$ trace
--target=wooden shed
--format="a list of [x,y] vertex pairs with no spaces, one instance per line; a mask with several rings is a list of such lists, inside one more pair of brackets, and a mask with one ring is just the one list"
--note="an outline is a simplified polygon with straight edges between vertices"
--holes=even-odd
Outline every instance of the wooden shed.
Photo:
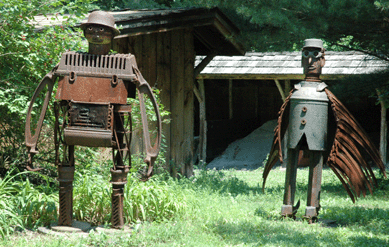
[[[195,83],[195,75],[216,55],[244,55],[243,46],[235,40],[239,32],[238,28],[217,8],[210,9],[200,8],[190,9],[160,10],[130,10],[110,12],[114,15],[117,25],[122,33],[114,39],[113,49],[120,53],[131,53],[135,55],[138,65],[142,74],[152,87],[160,89],[160,95],[162,103],[171,114],[171,120],[170,124],[163,126],[163,133],[166,139],[167,150],[166,157],[174,176],[177,171],[184,175],[191,176],[193,172],[194,148],[194,130],[201,128],[195,125],[199,116],[195,114],[195,96],[195,92],[200,102],[204,99],[200,89]],[[201,55],[205,56],[204,62],[195,68],[195,55]]]
[[[237,139],[242,138],[269,120],[276,119],[283,100],[288,94],[294,84],[304,79],[303,69],[301,65],[301,52],[251,52],[241,56],[216,56],[201,72],[196,79],[204,82],[205,87],[206,103],[206,117],[208,128],[207,137],[207,149],[205,154],[207,162],[221,154],[230,143]],[[326,63],[323,69],[321,79],[331,86],[342,77],[353,75],[368,74],[378,71],[382,71],[388,68],[388,63],[377,58],[360,52],[336,52],[326,51]],[[359,104],[347,105],[368,132],[374,132],[376,142],[381,143],[381,147],[386,144],[386,136],[379,142],[380,132],[385,130],[386,121],[380,122],[380,115],[386,113],[386,109],[382,109],[376,105],[376,99],[372,98],[359,99]],[[196,65],[205,58],[199,55],[196,59]]]

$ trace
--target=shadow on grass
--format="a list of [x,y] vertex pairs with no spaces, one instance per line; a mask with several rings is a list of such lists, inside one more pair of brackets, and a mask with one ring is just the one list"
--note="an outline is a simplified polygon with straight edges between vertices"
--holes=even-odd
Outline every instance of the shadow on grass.
[[193,185],[197,188],[203,188],[210,189],[221,194],[225,194],[229,193],[233,196],[236,196],[240,194],[246,195],[251,194],[258,194],[262,193],[262,189],[258,184],[255,186],[251,186],[246,182],[244,180],[240,179],[233,175],[228,175],[224,172],[219,170],[200,170],[198,174],[193,181]]
[[[245,244],[261,246],[265,245],[276,246],[327,246],[331,245],[338,246],[355,246],[358,244],[362,244],[370,246],[387,246],[387,241],[381,239],[377,236],[369,234],[363,234],[357,229],[347,229],[349,235],[351,236],[344,239],[343,233],[336,232],[330,229],[321,231],[314,227],[307,226],[306,222],[286,223],[281,220],[276,221],[267,221],[256,224],[250,221],[238,222],[240,223],[219,221],[214,225],[212,231],[216,234],[220,235],[225,241],[233,245]],[[340,242],[341,239],[346,241],[344,242]]]
[[[320,218],[336,220],[337,224],[341,226],[357,226],[366,227],[373,226],[375,232],[380,232],[385,235],[389,230],[389,223],[388,219],[389,211],[388,209],[377,208],[373,206],[369,205],[359,206],[350,205],[350,206],[344,205],[346,206],[327,206]],[[378,226],[381,225],[381,227]]]

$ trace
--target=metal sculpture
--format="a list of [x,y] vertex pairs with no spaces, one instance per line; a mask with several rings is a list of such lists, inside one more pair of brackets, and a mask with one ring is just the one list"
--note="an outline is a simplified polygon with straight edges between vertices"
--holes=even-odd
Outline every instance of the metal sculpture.
[[[161,139],[161,119],[158,106],[149,84],[143,78],[137,66],[134,55],[128,54],[109,54],[113,37],[120,33],[115,27],[114,17],[110,14],[102,11],[95,11],[90,14],[87,22],[80,26],[89,44],[89,53],[65,52],[59,63],[52,71],[46,75],[34,93],[28,110],[25,135],[29,156],[27,169],[36,171],[40,169],[33,169],[33,157],[37,152],[37,143],[55,81],[59,78],[54,108],[55,116],[55,162],[58,168],[58,177],[60,189],[59,204],[59,226],[72,226],[73,184],[75,167],[74,162],[74,145],[93,147],[112,147],[113,167],[110,171],[112,176],[112,214],[111,223],[113,228],[122,228],[124,224],[123,209],[123,190],[127,180],[127,175],[131,166],[131,156],[129,148],[132,136],[131,107],[127,102],[127,97],[134,97],[137,88],[143,127],[143,134],[146,150],[146,156],[145,161],[149,168],[142,178],[146,180],[153,174],[153,166],[159,151]],[[148,96],[153,105],[157,120],[157,131],[155,142],[151,144],[144,100],[144,95]],[[32,134],[31,118],[33,106],[39,96],[46,87],[47,91],[36,128]],[[63,154],[59,155],[61,149]]]
[[[296,213],[299,207],[299,202],[293,207],[295,194],[298,159],[298,154],[301,149],[309,158],[309,174],[307,206],[304,217],[311,223],[316,221],[320,207],[320,197],[323,162],[328,154],[327,164],[340,180],[354,203],[355,196],[359,197],[361,192],[365,196],[367,190],[372,191],[373,184],[377,182],[371,167],[365,160],[363,155],[369,156],[385,176],[385,167],[376,149],[370,139],[355,119],[339,100],[327,89],[327,85],[320,80],[321,68],[325,65],[323,42],[318,39],[306,39],[302,52],[302,65],[304,69],[305,80],[297,84],[286,99],[281,108],[270,154],[263,173],[263,189],[264,189],[267,177],[272,168],[278,160],[283,161],[281,143],[286,131],[288,130],[286,175],[284,197],[281,215],[295,218]],[[328,120],[328,112],[331,108],[336,122],[336,129],[329,155],[327,150]]]

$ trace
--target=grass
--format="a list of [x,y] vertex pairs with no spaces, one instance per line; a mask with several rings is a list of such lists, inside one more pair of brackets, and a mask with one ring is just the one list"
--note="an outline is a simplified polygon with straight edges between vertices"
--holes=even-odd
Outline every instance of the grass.
[[[305,210],[308,169],[302,169],[298,171],[296,200],[301,199],[301,206],[297,214],[298,220],[280,219],[280,212],[282,203],[285,172],[275,168],[269,175],[265,192],[262,192],[262,169],[251,171],[212,171],[196,170],[196,176],[189,179],[171,180],[154,179],[149,185],[143,184],[144,188],[130,190],[135,186],[130,184],[125,196],[131,198],[126,205],[126,209],[139,215],[129,222],[133,228],[132,234],[120,232],[112,234],[93,232],[84,237],[75,236],[61,237],[39,234],[33,231],[18,231],[0,240],[0,246],[33,246],[385,246],[389,245],[389,210],[388,197],[389,181],[381,179],[373,194],[360,198],[355,204],[349,199],[341,184],[329,169],[323,171],[320,220],[336,220],[336,225],[331,227],[321,223],[310,225],[301,220]],[[160,217],[156,216],[162,210],[169,212]],[[143,196],[147,195],[147,199],[139,199]],[[141,206],[148,211],[142,212]],[[143,201],[136,205],[134,201]],[[142,217],[149,214],[151,217]],[[175,207],[169,206],[176,203]]]

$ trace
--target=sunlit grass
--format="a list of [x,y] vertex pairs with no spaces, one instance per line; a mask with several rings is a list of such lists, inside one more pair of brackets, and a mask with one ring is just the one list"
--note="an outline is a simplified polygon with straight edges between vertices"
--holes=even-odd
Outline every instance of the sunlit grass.
[[[387,246],[389,242],[389,225],[388,220],[389,206],[387,202],[389,182],[381,179],[373,194],[357,200],[355,204],[349,199],[341,184],[330,170],[324,169],[321,198],[321,208],[319,217],[321,221],[335,220],[335,224],[327,225],[323,223],[309,225],[301,219],[305,211],[308,170],[303,168],[298,170],[296,200],[301,199],[301,206],[297,214],[297,220],[283,219],[280,216],[283,194],[285,172],[277,168],[270,173],[265,190],[262,193],[262,169],[251,171],[214,171],[196,170],[196,176],[192,178],[172,179],[166,180],[159,178],[152,180],[149,185],[130,180],[126,194],[128,200],[125,205],[128,223],[134,228],[131,233],[104,234],[96,232],[90,233],[88,237],[81,239],[77,236],[61,239],[55,236],[35,235],[28,232],[18,235],[14,234],[0,242],[0,245],[6,245],[13,241],[15,246],[38,246],[44,242],[46,246],[197,246]],[[107,185],[99,185],[109,191],[110,185],[107,181]],[[86,185],[94,182],[95,178],[88,181],[84,177]],[[83,191],[80,179],[77,185]],[[99,211],[95,208],[90,215]],[[90,220],[92,216],[87,216],[85,220]],[[175,208],[169,207],[176,204]],[[107,198],[109,204],[110,197]]]

